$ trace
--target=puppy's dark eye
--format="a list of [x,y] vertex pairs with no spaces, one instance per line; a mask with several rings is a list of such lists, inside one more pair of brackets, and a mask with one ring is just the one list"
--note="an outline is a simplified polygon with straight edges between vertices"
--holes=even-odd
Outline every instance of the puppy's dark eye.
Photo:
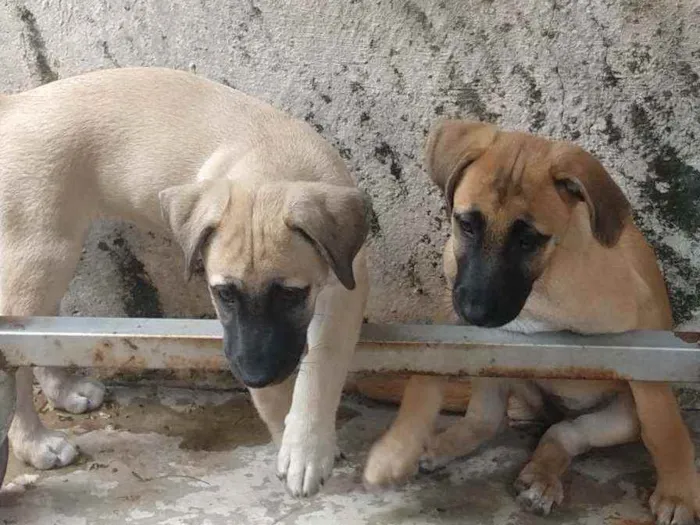
[[283,301],[289,304],[299,304],[305,301],[308,297],[310,290],[309,286],[301,288],[299,287],[291,287],[278,284],[274,284],[272,288],[273,297],[278,300]]
[[239,292],[235,285],[229,284],[218,286],[214,288],[215,292],[221,301],[228,304],[232,304],[236,302],[239,296]]
[[530,251],[534,249],[537,245],[537,240],[534,235],[530,234],[525,234],[519,239],[519,243],[520,247],[523,251]]
[[480,226],[480,214],[472,212],[467,213],[454,215],[459,225],[460,229],[466,237],[473,237],[477,232]]
[[535,251],[546,243],[550,238],[550,236],[540,233],[529,226],[526,228],[522,228],[519,233],[517,239],[518,245],[521,251],[526,253]]
[[474,226],[471,221],[467,220],[464,220],[460,221],[460,226],[464,234],[468,236],[472,236],[474,233]]

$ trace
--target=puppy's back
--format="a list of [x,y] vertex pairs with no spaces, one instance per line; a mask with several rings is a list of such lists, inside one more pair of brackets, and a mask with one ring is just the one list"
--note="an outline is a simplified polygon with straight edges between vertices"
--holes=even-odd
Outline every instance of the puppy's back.
[[61,180],[62,187],[78,187],[87,196],[94,195],[107,211],[145,210],[157,219],[151,210],[158,210],[157,193],[166,187],[191,182],[205,161],[220,148],[224,148],[234,163],[254,148],[270,169],[285,177],[297,166],[320,179],[319,173],[339,184],[353,184],[337,152],[306,123],[293,118],[262,101],[231,88],[189,73],[163,68],[127,68],[97,71],[60,80],[17,94],[3,97],[0,109],[0,185],[11,184],[10,194],[17,195],[16,183],[33,185],[34,195],[47,185],[42,181]]

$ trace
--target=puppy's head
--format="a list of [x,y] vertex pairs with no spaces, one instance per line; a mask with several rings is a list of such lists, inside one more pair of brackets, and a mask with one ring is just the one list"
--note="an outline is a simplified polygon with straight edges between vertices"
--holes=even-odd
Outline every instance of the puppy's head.
[[595,158],[573,144],[552,141],[526,134],[503,131],[489,124],[457,120],[448,120],[437,123],[430,132],[426,147],[427,167],[432,180],[443,190],[451,220],[451,235],[444,253],[445,273],[452,286],[453,305],[459,316],[468,323],[488,327],[501,326],[516,318],[525,304],[535,281],[541,276],[555,255],[559,241],[575,230],[607,248],[617,243],[629,214],[629,204],[621,190]]
[[226,179],[216,179],[170,188],[160,193],[161,207],[165,218],[186,256],[187,278],[191,275],[197,257],[201,253],[214,306],[224,329],[224,350],[233,373],[249,387],[260,388],[281,382],[295,371],[306,348],[307,330],[313,314],[317,295],[333,275],[349,290],[355,287],[353,262],[367,235],[367,200],[358,189],[311,182],[252,184]]

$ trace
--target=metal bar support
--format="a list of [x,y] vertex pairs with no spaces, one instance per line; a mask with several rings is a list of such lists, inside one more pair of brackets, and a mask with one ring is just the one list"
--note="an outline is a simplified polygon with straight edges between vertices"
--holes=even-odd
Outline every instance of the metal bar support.
[[[700,382],[700,333],[681,333],[654,331],[639,331],[612,335],[582,336],[562,332],[542,333],[529,336],[500,330],[458,326],[412,325],[367,325],[363,326],[361,338],[351,368],[355,372],[382,373],[420,373],[456,376],[480,376],[534,378],[609,379],[679,382]],[[221,348],[222,330],[217,320],[48,317],[11,318],[3,317],[0,321],[0,369],[31,365],[69,367],[108,367],[127,370],[152,369],[187,369],[220,370],[228,367]]]

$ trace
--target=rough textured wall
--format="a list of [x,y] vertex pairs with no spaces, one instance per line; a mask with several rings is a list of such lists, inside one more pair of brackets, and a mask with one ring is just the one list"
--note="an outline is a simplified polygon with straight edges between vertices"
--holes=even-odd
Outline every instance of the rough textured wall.
[[[491,120],[505,126],[574,140],[600,157],[635,205],[641,225],[659,251],[671,287],[677,320],[685,319],[700,306],[700,147],[700,3],[694,0],[486,1],[383,1],[353,0],[276,2],[267,0],[146,2],[141,0],[4,1],[0,9],[0,88],[15,91],[96,68],[156,65],[187,69],[254,94],[310,122],[338,148],[374,202],[371,253],[374,288],[368,315],[372,321],[426,320],[437,311],[442,291],[440,254],[446,233],[442,202],[421,168],[421,148],[430,121],[443,114]],[[103,223],[93,228],[78,275],[64,304],[65,313],[83,315],[196,316],[212,314],[202,282],[183,283],[181,255],[177,246],[123,224]]]

